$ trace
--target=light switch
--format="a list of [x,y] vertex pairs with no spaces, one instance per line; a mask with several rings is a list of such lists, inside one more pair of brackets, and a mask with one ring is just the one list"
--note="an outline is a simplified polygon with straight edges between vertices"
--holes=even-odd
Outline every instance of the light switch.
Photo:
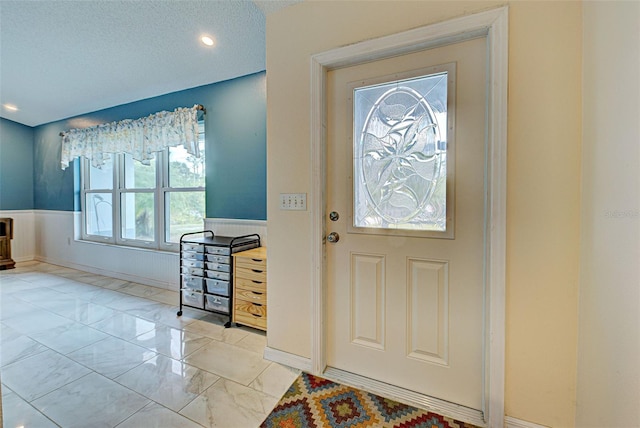
[[280,210],[295,210],[306,211],[306,193],[280,193]]

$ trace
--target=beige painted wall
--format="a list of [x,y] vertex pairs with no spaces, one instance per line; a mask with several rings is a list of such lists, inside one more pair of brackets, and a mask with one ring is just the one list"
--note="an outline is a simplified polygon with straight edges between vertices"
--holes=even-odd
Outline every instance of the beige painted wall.
[[[581,92],[581,4],[576,2],[517,2],[510,3],[508,188],[507,263],[506,415],[549,426],[573,427],[575,411],[578,273],[579,269]],[[267,20],[267,126],[269,305],[268,343],[271,348],[310,358],[311,313],[310,308],[311,249],[309,243],[311,228],[310,212],[279,211],[278,193],[309,192],[311,183],[309,85],[310,55],[338,47],[506,4],[492,1],[457,2],[413,1],[355,2],[308,1],[270,15]]]
[[584,61],[583,176],[580,311],[576,425],[580,427],[640,427],[640,137],[640,2],[589,2],[584,4]]

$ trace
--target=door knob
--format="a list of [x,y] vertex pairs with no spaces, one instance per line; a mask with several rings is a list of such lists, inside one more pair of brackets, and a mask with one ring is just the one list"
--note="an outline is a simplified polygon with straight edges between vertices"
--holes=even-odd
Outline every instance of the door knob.
[[334,232],[330,232],[327,237],[327,241],[331,243],[335,243],[339,241],[340,238],[338,233]]

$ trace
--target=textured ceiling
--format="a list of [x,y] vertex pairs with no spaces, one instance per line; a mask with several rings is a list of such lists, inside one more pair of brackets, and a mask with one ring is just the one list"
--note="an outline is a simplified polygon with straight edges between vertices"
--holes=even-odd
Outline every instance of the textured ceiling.
[[[26,125],[33,126],[167,93],[242,76],[265,69],[265,14],[302,0],[273,1],[198,0],[146,1],[142,0],[24,1],[0,0],[0,104],[0,116]],[[201,44],[198,37],[208,33],[215,41],[215,46],[210,48]],[[14,104],[19,110],[14,112],[7,110],[3,104]]]

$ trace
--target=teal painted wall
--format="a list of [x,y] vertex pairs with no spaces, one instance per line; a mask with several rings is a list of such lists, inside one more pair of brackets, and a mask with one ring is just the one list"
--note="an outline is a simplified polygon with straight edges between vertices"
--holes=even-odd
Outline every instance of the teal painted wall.
[[139,118],[160,111],[201,104],[206,107],[205,124],[206,154],[206,214],[208,218],[266,219],[266,72],[261,72],[231,80],[159,96],[39,126],[34,129],[34,203],[36,209],[70,211],[79,210],[79,183],[75,181],[79,167],[77,160],[66,171],[60,170],[61,139],[58,133],[74,128],[81,128],[107,122]]
[[212,88],[211,99],[216,101],[207,104],[207,120],[205,127],[207,142],[206,175],[207,197],[207,218],[255,219],[266,220],[266,77],[263,73],[250,79],[228,81],[216,85]]
[[0,210],[30,210],[34,208],[34,179],[33,175],[34,155],[34,132],[32,128],[0,117]]

